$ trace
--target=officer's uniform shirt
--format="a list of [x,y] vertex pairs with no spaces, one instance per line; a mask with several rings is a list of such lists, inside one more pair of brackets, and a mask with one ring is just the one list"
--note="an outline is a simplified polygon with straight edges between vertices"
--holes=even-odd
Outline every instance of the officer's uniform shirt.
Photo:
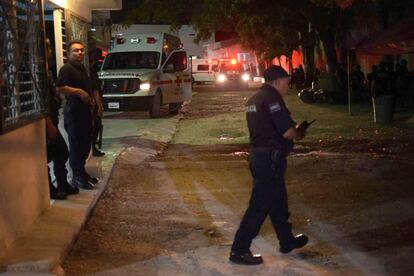
[[[78,88],[82,89],[88,93],[90,97],[92,97],[94,86],[88,75],[87,71],[84,65],[76,61],[69,61],[60,69],[57,82],[57,87],[65,86],[69,86],[74,88]],[[81,108],[90,108],[89,103],[82,102],[80,97],[76,95],[65,95],[68,102],[67,104]]]
[[281,150],[284,155],[288,155],[293,147],[293,141],[284,138],[283,135],[290,127],[295,127],[295,123],[291,117],[289,111],[286,106],[284,101],[278,91],[268,84],[264,84],[257,94],[251,97],[246,104],[246,114],[250,138],[251,147],[277,148]]

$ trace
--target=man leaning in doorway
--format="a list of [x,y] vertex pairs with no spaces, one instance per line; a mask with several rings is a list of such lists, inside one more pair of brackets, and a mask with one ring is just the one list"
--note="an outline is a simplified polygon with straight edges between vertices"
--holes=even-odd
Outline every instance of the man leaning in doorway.
[[97,92],[92,82],[87,73],[85,66],[83,65],[85,54],[84,44],[80,41],[72,41],[68,43],[68,62],[60,69],[57,82],[57,87],[58,93],[65,95],[67,100],[64,112],[64,125],[68,134],[69,146],[69,162],[73,172],[73,178],[72,182],[73,186],[83,189],[93,189],[93,185],[97,183],[98,179],[89,175],[84,167],[91,148],[91,141],[93,126],[92,111],[91,109],[98,97]]

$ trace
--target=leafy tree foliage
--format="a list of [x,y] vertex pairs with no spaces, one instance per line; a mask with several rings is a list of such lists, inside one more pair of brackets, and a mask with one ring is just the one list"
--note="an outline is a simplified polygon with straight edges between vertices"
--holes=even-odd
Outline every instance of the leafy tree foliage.
[[135,18],[148,22],[157,23],[161,22],[171,24],[173,28],[177,28],[184,24],[192,24],[198,32],[196,41],[208,38],[215,31],[221,31],[236,32],[239,36],[242,44],[245,48],[254,50],[267,60],[282,54],[290,54],[292,50],[296,49],[301,45],[308,56],[308,70],[312,72],[313,51],[316,40],[321,40],[325,50],[330,71],[335,72],[338,62],[336,47],[340,46],[350,29],[357,24],[361,23],[361,18],[369,18],[368,15],[379,14],[386,11],[401,11],[401,7],[408,7],[414,1],[410,0],[395,1],[391,0],[253,0],[177,0],[173,1],[167,0],[142,0],[137,4],[137,8],[129,12],[127,24],[133,23]]

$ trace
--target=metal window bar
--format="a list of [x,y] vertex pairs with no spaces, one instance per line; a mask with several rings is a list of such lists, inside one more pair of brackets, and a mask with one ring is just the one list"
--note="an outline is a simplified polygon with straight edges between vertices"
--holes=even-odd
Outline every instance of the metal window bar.
[[47,102],[47,89],[44,42],[44,30],[42,0],[0,0],[0,34],[4,38],[0,43],[1,52],[0,57],[1,88],[0,93],[0,133],[15,129],[21,125],[29,123],[40,118],[46,114]]

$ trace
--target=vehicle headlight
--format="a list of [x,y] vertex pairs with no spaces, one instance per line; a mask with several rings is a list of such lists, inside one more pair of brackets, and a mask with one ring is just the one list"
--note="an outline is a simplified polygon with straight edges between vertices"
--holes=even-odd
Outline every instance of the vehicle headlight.
[[150,90],[150,83],[148,82],[144,82],[140,84],[140,90]]
[[248,73],[244,73],[241,78],[242,78],[242,80],[246,82],[250,80],[250,75]]
[[219,76],[218,74],[217,81],[220,82],[225,82],[227,79],[226,75],[222,74],[220,74]]

